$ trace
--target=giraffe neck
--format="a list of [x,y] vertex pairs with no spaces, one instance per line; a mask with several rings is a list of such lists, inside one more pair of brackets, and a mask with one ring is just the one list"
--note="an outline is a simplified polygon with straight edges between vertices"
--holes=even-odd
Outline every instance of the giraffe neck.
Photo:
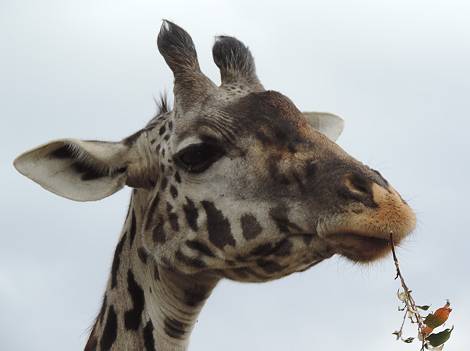
[[102,306],[85,347],[85,351],[126,350],[167,351],[182,351],[187,350],[190,335],[199,313],[205,301],[217,283],[218,279],[204,275],[185,275],[166,269],[159,265],[143,246],[139,232],[142,222],[142,213],[136,204],[134,192],[123,230],[116,248],[113,262]]

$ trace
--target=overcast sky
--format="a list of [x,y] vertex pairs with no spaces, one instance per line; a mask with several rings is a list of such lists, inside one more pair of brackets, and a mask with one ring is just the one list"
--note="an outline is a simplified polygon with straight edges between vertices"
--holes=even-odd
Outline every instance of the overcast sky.
[[[154,97],[171,88],[172,76],[156,48],[156,37],[163,17],[174,21],[190,32],[198,49],[202,69],[217,82],[219,75],[210,55],[214,34],[235,35],[250,47],[256,59],[259,76],[265,86],[288,95],[301,109],[335,112],[346,120],[346,128],[338,143],[355,157],[381,171],[418,213],[418,228],[399,252],[403,272],[419,303],[440,307],[448,297],[454,306],[450,324],[455,324],[455,333],[445,350],[462,350],[469,345],[470,315],[470,219],[469,204],[470,138],[470,4],[467,0],[417,1],[326,0],[318,1],[192,1],[0,0],[0,116],[1,120],[0,177],[2,185],[0,251],[0,349],[4,351],[41,350],[54,351],[83,349],[91,323],[99,308],[115,246],[124,218],[129,196],[128,189],[96,203],[78,203],[59,198],[18,174],[12,167],[12,159],[22,151],[55,138],[70,137],[89,139],[118,140],[142,127],[155,112]],[[391,334],[401,323],[395,293],[398,287],[391,258],[367,267],[350,264],[346,259],[332,258],[308,271],[273,283],[252,285],[224,282],[218,286],[199,318],[190,345],[190,351],[281,350],[367,351],[418,350],[419,346],[396,343]]]

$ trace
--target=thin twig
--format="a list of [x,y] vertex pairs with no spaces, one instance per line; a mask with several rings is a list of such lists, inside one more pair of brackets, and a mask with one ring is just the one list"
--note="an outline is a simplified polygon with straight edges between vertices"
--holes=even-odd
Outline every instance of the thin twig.
[[415,318],[418,325],[418,332],[422,340],[422,344],[421,351],[423,351],[425,347],[425,336],[423,332],[424,328],[424,323],[421,316],[418,312],[415,301],[411,294],[411,291],[408,287],[401,272],[398,259],[396,254],[395,247],[393,239],[393,234],[391,231],[390,236],[390,242],[393,258],[395,264],[396,270],[396,275],[395,279],[400,278],[401,285],[404,290],[405,296],[405,300],[404,302],[406,307],[404,319],[401,327],[399,332],[401,338],[402,331],[407,314],[411,312],[411,316]]

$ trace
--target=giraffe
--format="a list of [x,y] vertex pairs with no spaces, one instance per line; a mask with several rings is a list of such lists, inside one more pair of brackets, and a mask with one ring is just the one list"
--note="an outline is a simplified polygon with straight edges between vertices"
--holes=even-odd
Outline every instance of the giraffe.
[[337,254],[356,262],[371,262],[389,254],[388,234],[392,232],[397,245],[415,228],[415,214],[409,206],[380,173],[356,160],[334,142],[343,129],[342,119],[329,113],[300,112],[291,100],[276,91],[265,90],[257,76],[253,57],[248,48],[234,37],[217,36],[213,49],[213,58],[221,73],[221,83],[218,87],[200,69],[194,44],[189,34],[175,23],[164,20],[157,39],[158,49],[174,75],[174,106],[171,110],[163,99],[158,113],[145,127],[118,142],[59,139],[25,152],[13,162],[19,172],[55,194],[77,201],[95,201],[111,195],[126,186],[132,188],[127,216],[116,248],[101,308],[93,325],[85,350],[114,350],[187,351],[190,335],[200,311],[220,279],[229,279],[241,282],[265,282],[303,271]]

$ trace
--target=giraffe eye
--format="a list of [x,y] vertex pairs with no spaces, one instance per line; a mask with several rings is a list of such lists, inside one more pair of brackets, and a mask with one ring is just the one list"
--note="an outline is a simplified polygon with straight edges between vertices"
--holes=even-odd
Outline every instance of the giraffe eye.
[[223,149],[219,146],[215,144],[211,143],[201,142],[203,143],[189,145],[177,153],[174,157],[176,165],[191,173],[201,173],[206,170],[214,163],[222,157],[225,153]]

